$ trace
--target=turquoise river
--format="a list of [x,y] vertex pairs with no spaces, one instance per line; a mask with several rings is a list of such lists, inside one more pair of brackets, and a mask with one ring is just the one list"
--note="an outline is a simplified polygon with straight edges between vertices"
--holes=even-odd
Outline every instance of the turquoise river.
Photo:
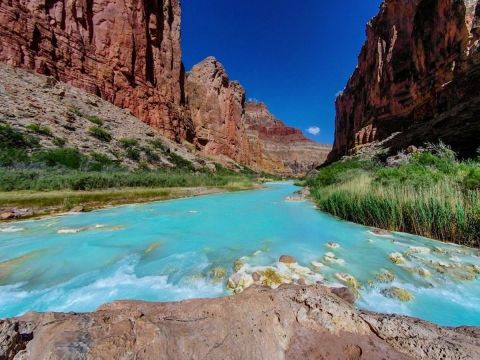
[[[171,301],[184,299],[227,296],[233,294],[227,287],[228,278],[262,271],[272,269],[291,281],[297,281],[300,273],[308,283],[322,280],[333,287],[348,283],[359,288],[358,307],[379,312],[411,315],[443,325],[480,325],[480,251],[405,234],[375,235],[370,228],[342,221],[318,211],[310,201],[292,202],[285,199],[299,188],[289,183],[269,183],[265,189],[110,208],[92,212],[10,223],[0,225],[0,318],[15,316],[30,311],[91,311],[103,304],[119,299],[138,299],[156,301]],[[287,274],[287,266],[277,262],[281,255],[294,256],[298,262],[295,274]],[[401,300],[392,294],[392,289],[401,289],[411,298]]]

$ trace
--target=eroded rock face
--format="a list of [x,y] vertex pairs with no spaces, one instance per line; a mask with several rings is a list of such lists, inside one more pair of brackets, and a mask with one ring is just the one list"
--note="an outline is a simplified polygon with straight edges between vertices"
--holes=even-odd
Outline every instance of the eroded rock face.
[[323,163],[330,149],[329,146],[321,145],[307,139],[300,130],[289,127],[274,117],[263,103],[245,101],[245,90],[237,81],[230,81],[222,64],[212,56],[198,64],[187,74],[185,90],[188,109],[193,122],[196,136],[196,144],[203,154],[209,156],[219,156],[224,155],[256,170],[261,170],[274,173],[293,174],[302,174]]
[[[97,95],[119,107],[125,109],[166,136],[178,142],[193,143],[202,154],[215,157],[224,164],[233,161],[258,170],[289,174],[301,173],[322,162],[326,149],[305,139],[300,131],[285,126],[265,110],[262,114],[255,111],[246,111],[245,90],[238,82],[230,81],[222,65],[212,57],[194,67],[186,78],[181,61],[180,32],[180,0],[114,0],[110,1],[72,0],[23,0],[18,1],[0,1],[0,62],[33,70]],[[254,124],[247,124],[255,117]]]
[[326,160],[327,156],[331,149],[331,146],[317,143],[307,139],[299,129],[289,127],[272,115],[264,103],[258,102],[247,102],[245,105],[245,118],[246,126],[251,148],[259,147],[258,151],[252,151],[252,153],[260,153],[262,156],[251,159],[251,167],[259,169],[269,169],[273,172],[281,172],[287,174],[304,174],[322,164]]
[[214,57],[210,57],[193,67],[186,77],[186,96],[189,112],[194,126],[196,137],[196,144],[205,155],[224,155],[236,161],[244,164],[248,163],[248,144],[245,137],[244,118],[245,90],[238,82],[230,81],[223,66]]
[[119,302],[104,306],[96,312],[87,314],[28,314],[20,318],[0,321],[0,357],[7,359],[71,359],[75,358],[132,359],[309,359],[475,359],[480,357],[479,328],[446,329],[422,321],[398,316],[387,316],[359,311],[321,285],[308,287],[290,285],[274,290],[263,288],[252,288],[234,297],[206,300],[193,300],[176,303]]
[[17,66],[32,69],[42,74],[48,75],[97,95],[122,108],[128,109],[141,120],[159,129],[173,140],[192,138],[191,127],[183,114],[182,101],[183,68],[181,62],[180,35],[180,5],[178,0],[151,1],[147,0],[98,0],[22,0],[18,1],[0,1],[0,61]]
[[337,98],[336,132],[334,148],[328,159],[334,160],[344,155],[351,154],[363,146],[389,138],[393,134],[399,133],[384,144],[394,149],[405,148],[410,145],[442,140],[463,154],[473,153],[480,144],[478,140],[480,135],[480,100],[479,91],[480,69],[479,65],[480,7],[478,0],[385,0],[378,15],[367,25],[367,40],[361,51],[358,66],[348,83],[344,92]]

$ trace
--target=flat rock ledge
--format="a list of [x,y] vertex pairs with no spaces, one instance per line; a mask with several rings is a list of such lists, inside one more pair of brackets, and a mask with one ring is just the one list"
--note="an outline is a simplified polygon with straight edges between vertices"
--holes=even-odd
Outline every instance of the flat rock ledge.
[[103,306],[94,313],[48,313],[42,314],[30,313],[18,318],[0,321],[0,359],[51,359],[263,359],[476,359],[480,359],[480,328],[442,328],[421,320],[399,316],[387,316],[358,310],[322,285],[308,286],[285,285],[275,290],[253,286],[237,296],[207,300],[202,299],[171,303],[155,303],[128,301],[117,302]]

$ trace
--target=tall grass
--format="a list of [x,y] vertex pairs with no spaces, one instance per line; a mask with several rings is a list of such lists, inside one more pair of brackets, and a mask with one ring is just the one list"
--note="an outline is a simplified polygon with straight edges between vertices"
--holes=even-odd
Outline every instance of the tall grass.
[[66,171],[38,170],[0,170],[0,191],[32,190],[43,191],[68,189],[73,190],[89,190],[134,187],[145,187],[150,188],[169,187],[225,186],[231,183],[253,183],[252,178],[235,174],[196,173],[180,170],[138,171],[133,172],[123,171],[106,172],[102,171],[97,172],[91,171],[87,172],[70,170]]
[[[321,171],[317,177],[308,179],[312,194],[320,209],[343,219],[388,230],[406,232],[441,240],[480,248],[480,193],[477,180],[472,174],[477,171],[479,163],[474,161],[463,163],[451,158],[446,158],[441,155],[427,152],[413,157],[408,163],[395,167],[389,168],[370,160],[368,164],[349,160],[352,163],[334,164]],[[325,172],[332,177],[325,182]]]

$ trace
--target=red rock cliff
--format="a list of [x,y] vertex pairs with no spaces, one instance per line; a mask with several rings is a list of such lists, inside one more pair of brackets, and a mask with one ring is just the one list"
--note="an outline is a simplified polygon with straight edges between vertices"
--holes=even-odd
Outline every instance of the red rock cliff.
[[261,149],[257,151],[261,156],[251,160],[251,166],[255,168],[268,168],[285,173],[301,174],[305,173],[322,164],[331,150],[331,146],[319,144],[306,138],[300,130],[295,128],[289,127],[272,115],[264,103],[257,102],[247,102],[245,105],[245,121],[251,147],[257,146]]
[[184,119],[181,108],[183,75],[180,45],[180,0],[153,1],[149,0],[68,0],[0,0],[0,61],[17,66],[33,69],[40,73],[54,76],[62,81],[96,94],[118,106],[129,110],[145,122],[162,130],[166,135],[177,140],[191,137],[191,126]]
[[385,145],[397,150],[412,144],[443,140],[461,153],[467,154],[473,152],[480,144],[480,88],[479,84],[480,76],[479,62],[480,4],[477,0],[385,0],[378,15],[367,25],[367,40],[361,51],[358,66],[341,95],[337,99],[336,132],[334,148],[328,159],[334,160],[344,155],[353,153],[364,145],[387,139]]
[[196,145],[205,156],[220,156],[224,155],[256,170],[287,174],[295,174],[304,173],[323,162],[331,147],[318,144],[305,138],[300,130],[289,127],[274,117],[262,103],[245,102],[245,89],[237,81],[230,81],[223,66],[214,57],[210,57],[195,66],[187,75],[185,88],[187,106],[193,122],[196,136]]
[[[160,130],[167,136],[179,142],[192,142],[203,155],[212,156],[223,162],[235,161],[259,170],[287,173],[297,173],[323,161],[325,148],[307,141],[299,131],[285,126],[268,113],[246,113],[244,88],[237,82],[230,81],[222,65],[213,58],[209,58],[194,67],[187,77],[184,72],[181,60],[180,35],[180,0],[155,1],[151,0],[26,0],[14,1],[0,0],[0,61],[16,66],[34,70],[95,94],[122,108],[128,109],[144,122]],[[311,157],[316,152],[316,158]]]

